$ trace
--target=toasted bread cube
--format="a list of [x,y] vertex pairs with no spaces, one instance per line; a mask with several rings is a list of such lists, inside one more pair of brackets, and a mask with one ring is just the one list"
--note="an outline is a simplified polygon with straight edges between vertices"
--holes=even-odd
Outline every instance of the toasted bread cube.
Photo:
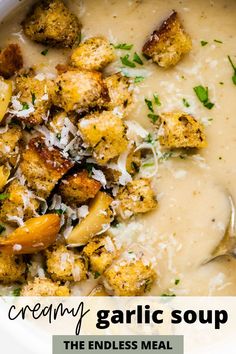
[[114,110],[114,109],[118,111],[118,113],[124,113],[124,112],[132,102],[133,100],[133,91],[131,85],[130,79],[126,77],[121,75],[120,73],[117,73],[112,75],[105,78],[104,80],[106,87],[107,87],[110,100],[104,105],[110,110]]
[[95,275],[95,277],[97,277],[104,273],[105,270],[110,266],[114,259],[116,255],[116,249],[115,245],[110,236],[107,235],[99,237],[95,237],[85,246],[83,250],[83,254],[88,258],[89,266],[91,270]]
[[[64,128],[74,130],[73,135],[70,133],[72,138],[73,138],[77,131],[76,122],[77,124],[77,119],[75,114],[69,114],[64,111],[60,111],[62,112],[57,112],[53,117],[51,121],[49,122],[48,127],[48,128],[56,134],[57,134],[58,138],[61,139],[63,131]],[[73,126],[74,124],[74,128]]]
[[0,75],[1,75],[6,79],[10,78],[12,76],[23,67],[23,59],[22,55],[21,50],[18,44],[9,44],[7,47],[0,52]]
[[69,288],[65,285],[60,285],[60,282],[53,282],[52,280],[45,278],[40,278],[36,277],[33,281],[29,281],[28,283],[23,286],[20,295],[23,296],[61,296],[61,297],[65,296],[69,296],[70,292]]
[[52,95],[54,91],[54,83],[50,80],[46,79],[40,80],[36,77],[25,76],[21,75],[16,80],[16,87],[14,92],[16,96],[12,102],[12,107],[13,111],[18,119],[23,120],[27,125],[31,126],[40,124],[47,120],[52,103]]
[[206,146],[206,137],[204,131],[204,126],[193,117],[190,115],[183,112],[173,112],[169,113],[165,113],[161,115],[161,124],[159,132],[159,140],[161,145],[166,148],[202,148]]
[[109,295],[106,291],[103,285],[97,285],[89,294],[88,296],[109,296]]
[[87,171],[83,170],[71,176],[67,177],[61,181],[59,188],[60,193],[65,203],[70,204],[80,205],[95,197],[101,187],[101,183],[90,177]]
[[93,150],[93,155],[96,160],[98,164],[104,165],[110,160],[119,155],[126,150],[128,143],[126,136],[126,128],[121,118],[111,112],[107,111],[103,111],[102,113],[96,112],[80,120],[78,126],[84,140]]
[[66,282],[67,281],[74,281],[78,282],[87,279],[87,271],[86,264],[84,260],[79,253],[73,250],[68,249],[63,245],[59,245],[61,246],[55,247],[51,250],[46,251],[47,260],[46,262],[47,266],[47,270],[53,280],[58,281]]
[[143,48],[143,54],[152,59],[156,63],[160,66],[166,68],[176,65],[182,57],[182,56],[190,51],[192,47],[192,42],[190,37],[184,30],[180,21],[178,14],[174,11],[167,20],[165,20],[159,29],[155,30],[149,39],[145,44]]
[[148,261],[143,259],[134,253],[130,251],[123,254],[120,259],[112,263],[112,265],[105,271],[104,276],[104,286],[116,296],[140,296],[149,291],[153,283],[156,278],[156,274]]
[[7,162],[11,164],[11,165],[15,165],[15,163],[20,151],[19,146],[19,142],[22,137],[22,130],[19,126],[15,125],[10,125],[12,126],[9,126],[7,131],[3,133],[0,133],[0,163],[2,164]]
[[99,106],[103,100],[103,96],[105,89],[101,74],[102,73],[82,70],[72,70],[72,69],[65,72],[58,76],[56,80],[56,88],[54,96],[54,104],[68,112],[75,110],[86,110],[93,107]]
[[130,217],[135,214],[144,213],[156,208],[157,202],[155,194],[151,186],[150,180],[145,178],[140,179],[131,181],[125,186],[120,188],[117,197],[118,202],[119,200],[118,212],[121,217],[125,219]]
[[2,202],[0,209],[0,219],[5,222],[13,224],[17,223],[19,218],[24,221],[36,215],[36,211],[38,208],[40,203],[35,197],[33,193],[24,185],[20,184],[19,180],[13,180],[5,192],[6,198]]
[[12,95],[12,81],[8,80],[4,80],[1,76],[0,78],[0,122],[2,121],[6,114],[8,110],[8,107],[11,101]]
[[32,40],[46,45],[60,47],[71,47],[79,40],[81,31],[81,25],[77,17],[69,11],[69,10],[61,0],[44,0],[42,1],[38,1],[32,8],[30,12],[22,23],[22,25],[25,35],[29,37]]
[[0,168],[0,192],[2,192],[4,188],[8,181],[9,175],[10,177],[11,168],[10,170],[9,166],[5,165],[1,165]]
[[38,137],[30,140],[28,147],[23,154],[23,158],[20,164],[20,168],[22,173],[26,179],[28,186],[35,192],[38,197],[47,198],[57,183],[69,169],[73,166],[73,162],[67,159],[62,155],[58,149],[54,148],[48,148],[45,143],[44,138]]
[[21,256],[13,256],[3,253],[5,252],[0,252],[0,282],[4,284],[10,284],[16,282],[21,282],[24,280],[24,276],[26,271],[26,265]]
[[115,55],[113,46],[103,37],[93,37],[80,44],[73,52],[71,57],[71,61],[72,65],[81,69],[92,70],[101,70],[111,62],[115,59]]

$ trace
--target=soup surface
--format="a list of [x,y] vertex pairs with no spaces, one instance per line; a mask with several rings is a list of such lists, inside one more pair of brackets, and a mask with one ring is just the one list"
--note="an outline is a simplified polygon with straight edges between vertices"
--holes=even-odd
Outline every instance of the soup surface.
[[[184,0],[180,1],[144,0],[131,1],[105,0],[68,1],[68,6],[77,14],[83,25],[82,33],[83,39],[103,34],[112,43],[128,43],[133,45],[132,52],[141,53],[143,44],[152,31],[167,17],[173,8],[179,13],[183,25],[193,40],[193,49],[175,67],[165,70],[145,59],[144,65],[136,66],[136,73],[126,66],[126,72],[146,78],[135,87],[135,101],[127,119],[138,121],[150,134],[154,128],[149,118],[145,98],[151,99],[153,94],[157,93],[161,104],[157,109],[158,113],[178,110],[187,112],[198,118],[205,126],[208,146],[184,158],[168,155],[158,164],[158,172],[153,181],[158,200],[158,208],[154,211],[130,220],[111,229],[116,240],[124,245],[141,244],[149,255],[159,276],[149,295],[173,294],[178,295],[236,295],[236,260],[227,256],[204,265],[205,261],[223,237],[229,220],[230,210],[228,194],[236,201],[236,116],[236,88],[231,79],[233,72],[227,56],[236,63],[236,48],[235,44],[236,32],[236,2],[232,0]],[[20,23],[29,7],[25,4],[15,14],[1,24],[0,39],[1,48],[12,42],[20,44],[26,67],[36,66],[36,72],[56,73],[55,66],[59,63],[64,63],[69,54],[69,50],[50,49],[45,57],[40,54],[45,47],[28,40],[22,33]],[[203,106],[192,89],[199,85],[208,87],[210,100],[215,106],[210,110]],[[73,294],[88,294],[96,281],[94,280],[74,287]],[[113,73],[123,67],[119,59],[124,53],[118,49],[116,61],[107,67],[107,73]]]

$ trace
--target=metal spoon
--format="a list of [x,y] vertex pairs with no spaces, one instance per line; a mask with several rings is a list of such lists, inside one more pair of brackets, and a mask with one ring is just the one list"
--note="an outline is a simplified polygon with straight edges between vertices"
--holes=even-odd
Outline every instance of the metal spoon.
[[236,229],[235,220],[236,214],[235,205],[233,199],[231,195],[228,196],[228,197],[230,205],[230,218],[224,236],[220,242],[216,247],[211,254],[211,256],[202,264],[206,264],[220,257],[227,256],[235,257],[236,259]]

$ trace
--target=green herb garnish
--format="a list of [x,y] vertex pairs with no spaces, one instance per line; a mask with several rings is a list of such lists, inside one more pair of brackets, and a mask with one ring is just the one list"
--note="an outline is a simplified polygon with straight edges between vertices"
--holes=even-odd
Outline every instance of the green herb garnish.
[[161,103],[157,94],[155,94],[157,93],[153,94],[155,104],[159,106],[161,106]]
[[136,67],[135,63],[133,63],[133,62],[129,60],[129,54],[126,55],[122,57],[120,57],[122,64],[129,67],[134,68]]
[[35,103],[36,97],[35,93],[31,93],[32,101],[33,106]]
[[137,52],[135,52],[133,57],[133,61],[141,65],[143,65],[143,62],[139,55],[138,56]]
[[236,85],[236,67],[232,60],[230,56],[228,56],[228,59],[234,71],[234,73],[232,77],[232,82],[233,80],[234,85]]
[[59,209],[55,209],[54,212],[55,214],[62,215],[65,213],[65,210]]
[[145,98],[145,102],[149,110],[153,113],[154,113],[153,105],[152,101]]
[[200,101],[206,108],[211,109],[214,107],[214,103],[210,102],[209,99],[208,91],[208,87],[204,87],[200,85],[195,87],[194,88],[194,92],[195,92],[197,96]]
[[22,110],[28,110],[29,108],[29,104],[25,102],[20,103],[22,104]]
[[0,200],[4,200],[9,198],[10,194],[6,193],[1,193],[0,196]]
[[180,279],[176,279],[175,281],[175,285],[178,285],[180,283]]
[[209,43],[206,41],[202,40],[201,43],[202,46],[205,46]]
[[215,39],[214,38],[214,42],[218,43],[223,44],[223,42],[219,40]]
[[150,133],[146,136],[145,141],[146,142],[152,144],[154,143],[154,140],[151,134]]
[[46,56],[47,55],[49,50],[47,49],[46,49],[42,51],[41,54],[41,55]]
[[188,107],[186,108],[190,107],[190,105],[188,101],[184,98],[182,100],[185,107]]
[[133,46],[132,44],[122,43],[120,44],[114,45],[113,43],[113,45],[115,49],[127,50],[131,50]]
[[21,288],[16,288],[12,291],[12,295],[16,297],[20,296],[21,292]]
[[6,229],[6,227],[4,225],[0,224],[0,234],[2,234]]
[[173,293],[165,293],[160,296],[164,297],[173,297],[177,296]]
[[97,279],[101,274],[99,272],[95,272],[94,275],[94,279]]
[[144,81],[145,78],[142,76],[137,76],[136,78],[135,76],[134,83],[139,83],[143,81]]
[[154,123],[156,123],[157,119],[158,121],[159,116],[153,113],[149,113],[151,114],[148,114],[148,118],[150,118],[150,120]]

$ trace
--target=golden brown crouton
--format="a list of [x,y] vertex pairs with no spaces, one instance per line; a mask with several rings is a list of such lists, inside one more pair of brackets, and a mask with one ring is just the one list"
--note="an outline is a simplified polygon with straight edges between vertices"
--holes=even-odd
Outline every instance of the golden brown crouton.
[[8,284],[16,282],[21,282],[24,280],[24,276],[26,269],[26,265],[23,260],[24,259],[20,256],[13,256],[3,253],[5,252],[0,252],[0,282],[4,284]]
[[91,178],[86,170],[81,171],[71,176],[67,177],[61,181],[59,188],[60,193],[65,203],[70,204],[80,205],[80,204],[84,203],[90,199],[95,197],[101,187],[101,183]]
[[69,250],[63,245],[59,246],[50,251],[46,251],[47,260],[46,262],[47,266],[47,270],[53,280],[65,282],[68,281],[74,281],[78,282],[87,279],[87,270],[86,265],[84,260],[79,253],[73,250]]
[[62,155],[58,149],[54,148],[48,148],[45,143],[44,139],[40,137],[36,138],[30,140],[28,147],[23,154],[23,158],[20,164],[20,168],[22,173],[26,179],[28,186],[39,196],[43,198],[47,198],[52,190],[55,186],[60,178],[73,166],[73,162],[67,159]]
[[91,270],[95,275],[95,278],[99,276],[110,266],[114,259],[116,255],[116,248],[110,236],[106,235],[105,236],[97,237],[93,238],[84,248],[83,250],[83,254],[88,258],[89,266]]
[[165,113],[161,114],[161,124],[159,132],[159,140],[161,145],[166,148],[202,148],[206,146],[206,137],[204,131],[204,126],[193,117],[190,115],[183,112],[173,112],[169,113]]
[[2,164],[8,162],[14,166],[20,151],[19,146],[19,142],[22,137],[22,129],[17,125],[10,125],[5,133],[0,133],[0,163]]
[[[52,102],[52,96],[54,88],[54,84],[51,80],[43,79],[36,77],[25,76],[21,75],[16,79],[16,83],[15,94],[17,97],[16,101],[12,104],[13,111],[18,118],[19,119],[24,121],[27,125],[31,126],[43,123],[47,119]],[[19,110],[18,105],[22,106]]]
[[131,85],[130,80],[130,79],[126,77],[121,75],[120,73],[116,73],[116,74],[109,76],[104,80],[105,84],[107,87],[110,100],[105,106],[110,110],[116,109],[118,112],[123,113],[132,102],[133,98],[133,92],[130,85]]
[[6,195],[6,199],[3,200],[0,209],[0,219],[5,222],[13,224],[17,223],[17,219],[26,220],[34,216],[39,206],[39,201],[35,198],[34,194],[30,191],[28,189],[25,185],[20,184],[19,180],[13,180],[9,186],[6,190],[4,195]]
[[22,23],[22,26],[25,34],[32,40],[46,45],[60,47],[72,47],[76,41],[79,41],[81,28],[81,25],[77,17],[69,11],[69,10],[61,0],[44,0],[36,3],[32,8],[30,12]]
[[121,118],[111,112],[107,111],[103,111],[102,113],[96,112],[80,120],[78,126],[84,140],[93,150],[93,155],[96,160],[99,164],[104,165],[110,160],[124,152],[127,147],[126,128]]
[[103,95],[105,88],[102,78],[101,73],[97,72],[88,71],[82,70],[72,70],[72,69],[66,72],[65,72],[58,76],[56,80],[56,88],[54,98],[54,104],[59,107],[64,109],[67,112],[74,110],[86,110],[91,107],[99,106],[102,101]]
[[143,48],[143,54],[152,59],[156,63],[160,66],[166,68],[176,65],[184,54],[188,53],[192,49],[192,44],[190,36],[185,32],[180,21],[178,14],[174,11],[163,23],[159,29],[155,30],[149,39],[145,44]]
[[114,49],[112,45],[103,37],[93,37],[80,44],[78,48],[74,49],[71,57],[71,61],[72,65],[77,67],[81,69],[92,70],[101,70],[107,65],[115,59]]
[[[68,126],[68,124],[71,123],[74,125],[76,125],[77,121],[76,115],[74,114],[69,114],[64,111],[62,111],[56,113],[51,120],[48,125],[49,129],[55,133],[60,139],[61,137],[62,131],[65,126],[69,127]],[[77,130],[76,126],[75,129]]]
[[1,165],[0,168],[0,192],[2,192],[8,181],[8,179],[10,176],[11,169],[10,169],[8,165]]
[[113,292],[115,296],[140,296],[149,291],[156,277],[156,274],[147,260],[144,260],[136,255],[134,252],[125,252],[119,260],[115,262],[105,271],[104,276],[104,285],[108,290]]
[[0,52],[0,75],[7,79],[11,77],[12,76],[23,67],[23,59],[22,55],[21,50],[18,44],[9,44],[7,47]]
[[157,201],[153,190],[150,183],[150,179],[142,178],[140,179],[131,181],[125,186],[120,188],[117,197],[117,199],[119,202],[118,210],[117,210],[121,217],[125,219],[128,218],[134,214],[145,213],[157,207]]
[[70,292],[70,291],[68,287],[64,285],[63,286],[58,282],[53,282],[52,280],[45,278],[35,278],[33,281],[29,281],[28,283],[23,286],[20,295],[23,296],[61,296],[61,297],[65,296],[69,296]]

